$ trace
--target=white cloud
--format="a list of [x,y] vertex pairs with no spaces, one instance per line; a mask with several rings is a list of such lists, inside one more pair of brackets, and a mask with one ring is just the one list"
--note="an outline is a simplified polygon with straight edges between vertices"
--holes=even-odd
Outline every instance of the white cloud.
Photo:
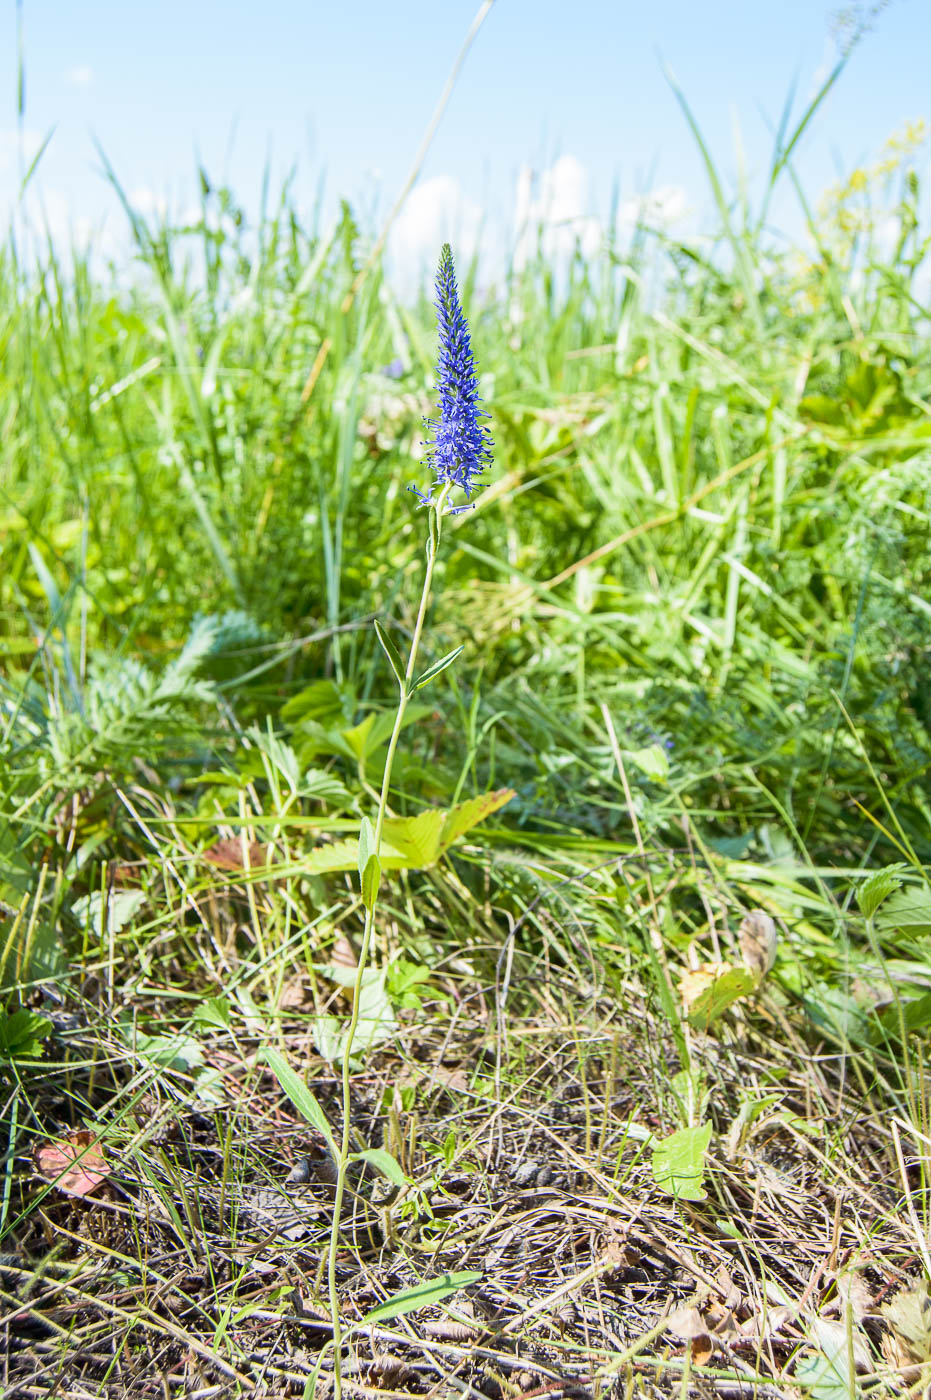
[[157,222],[163,220],[168,216],[169,206],[167,197],[148,186],[143,185],[135,188],[128,193],[127,199],[134,212],[146,220],[154,218]]
[[463,269],[476,252],[482,218],[482,207],[466,195],[458,181],[450,175],[440,175],[424,181],[413,189],[395,223],[389,238],[389,255],[393,273],[392,282],[405,294],[413,293],[434,274],[439,251],[444,242],[449,242],[454,248],[458,268]]
[[683,219],[690,211],[688,197],[684,187],[677,185],[666,185],[622,202],[618,210],[618,223],[623,226],[633,226],[641,222],[651,228],[667,228]]
[[92,69],[86,65],[76,65],[69,68],[65,74],[66,81],[71,85],[80,87],[90,85],[93,81],[94,74]]
[[547,260],[564,258],[579,247],[585,256],[594,256],[603,243],[602,224],[591,214],[588,196],[589,179],[587,169],[572,155],[563,155],[537,177],[528,165],[519,171],[515,193],[515,266],[523,266],[539,247]]

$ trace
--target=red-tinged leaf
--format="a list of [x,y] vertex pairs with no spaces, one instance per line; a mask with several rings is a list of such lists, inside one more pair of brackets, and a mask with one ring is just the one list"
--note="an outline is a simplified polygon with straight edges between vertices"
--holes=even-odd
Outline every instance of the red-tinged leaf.
[[[230,871],[244,871],[246,864],[242,841],[238,838],[226,838],[216,842],[202,853],[202,857],[206,862],[219,868]],[[250,869],[262,868],[268,863],[269,847],[254,841],[247,844],[248,864]]]
[[50,1141],[37,1146],[34,1152],[34,1160],[37,1171],[48,1181],[67,1194],[83,1197],[97,1189],[105,1180],[111,1169],[104,1157],[100,1143],[89,1131],[81,1130],[70,1134],[67,1138]]

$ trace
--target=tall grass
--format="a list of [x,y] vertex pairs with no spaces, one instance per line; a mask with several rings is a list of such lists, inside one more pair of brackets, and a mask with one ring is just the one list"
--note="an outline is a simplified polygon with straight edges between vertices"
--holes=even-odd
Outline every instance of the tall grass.
[[[759,217],[736,218],[720,193],[720,236],[689,245],[640,226],[632,239],[556,269],[540,251],[469,308],[497,445],[495,476],[466,526],[454,520],[429,642],[438,655],[464,639],[476,689],[455,692],[461,724],[423,713],[395,777],[394,805],[403,812],[506,784],[518,790],[503,819],[509,841],[541,856],[572,852],[572,863],[632,844],[629,804],[602,718],[606,707],[625,750],[666,747],[668,779],[631,769],[643,837],[674,846],[696,840],[725,859],[848,871],[901,858],[919,867],[931,854],[926,783],[931,748],[928,661],[929,371],[918,185],[905,147],[866,188],[855,179],[811,216],[809,251],[779,250]],[[138,275],[109,281],[50,246],[39,266],[22,266],[11,243],[0,264],[4,316],[0,330],[0,624],[4,654],[3,904],[17,911],[39,865],[52,872],[56,915],[96,882],[99,862],[153,856],[148,837],[164,823],[194,851],[244,815],[272,820],[269,744],[288,744],[299,773],[288,816],[342,830],[379,781],[385,741],[361,748],[341,735],[391,705],[392,679],[366,620],[376,613],[410,629],[403,584],[420,568],[421,533],[413,494],[423,415],[431,408],[432,309],[398,301],[370,247],[348,206],[332,230],[302,226],[289,189],[252,229],[232,195],[202,177],[202,217],[185,229],[131,218]],[[125,793],[140,783],[151,795],[156,826],[131,815]],[[502,891],[527,878],[501,862]]]

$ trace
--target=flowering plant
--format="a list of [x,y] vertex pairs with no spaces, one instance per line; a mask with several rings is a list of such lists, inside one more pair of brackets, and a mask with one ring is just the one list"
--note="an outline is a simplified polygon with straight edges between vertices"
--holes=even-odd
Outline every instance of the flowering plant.
[[[415,492],[428,511],[427,560],[420,602],[406,664],[390,636],[377,620],[374,627],[398,684],[398,706],[387,752],[381,791],[374,823],[366,816],[360,827],[358,866],[365,918],[354,988],[353,1005],[342,1056],[342,1133],[336,1156],[336,1178],[328,1259],[328,1290],[333,1331],[335,1396],[341,1396],[340,1358],[341,1334],[336,1268],[341,1210],[351,1155],[351,1117],[350,1074],[352,1049],[359,1019],[362,985],[371,944],[381,871],[380,850],[394,758],[408,703],[414,692],[444,670],[462,650],[458,647],[417,675],[417,659],[441,537],[443,517],[470,508],[471,497],[485,468],[491,463],[492,438],[480,419],[488,416],[480,406],[468,324],[460,304],[451,249],[443,245],[436,282],[436,305],[438,325],[438,416],[430,421],[427,460],[435,476],[427,490]],[[466,503],[449,504],[453,491],[464,492]]]

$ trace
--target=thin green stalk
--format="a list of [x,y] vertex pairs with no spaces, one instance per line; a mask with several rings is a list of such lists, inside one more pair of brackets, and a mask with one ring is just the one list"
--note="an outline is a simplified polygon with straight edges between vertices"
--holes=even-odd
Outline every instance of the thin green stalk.
[[[362,941],[353,990],[353,1001],[342,1060],[342,1126],[328,1255],[328,1291],[333,1332],[334,1362],[334,1398],[341,1400],[341,1330],[336,1272],[336,1258],[339,1241],[340,1221],[350,1153],[351,1110],[350,1093],[350,1064],[353,1043],[358,1024],[362,985],[370,947],[378,896],[366,908]],[[451,487],[446,485],[430,508],[432,518],[427,551],[427,561],[421,598],[403,683],[399,687],[398,709],[388,747],[376,818],[374,843],[375,855],[379,854],[394,758],[413,684],[417,656],[431,591],[433,574],[441,537],[442,515]]]

